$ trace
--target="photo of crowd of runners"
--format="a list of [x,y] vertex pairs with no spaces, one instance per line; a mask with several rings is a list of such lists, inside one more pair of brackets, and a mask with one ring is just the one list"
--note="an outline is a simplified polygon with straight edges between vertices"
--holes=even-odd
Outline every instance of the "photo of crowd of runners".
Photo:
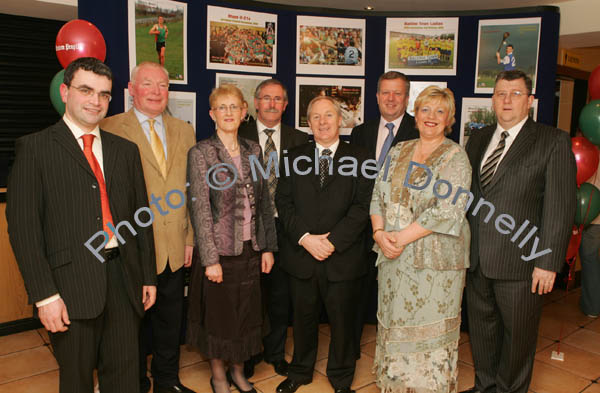
[[362,64],[362,51],[361,51],[363,40],[362,34],[363,30],[358,28],[330,27],[300,25],[299,32],[300,47],[299,56],[299,64],[345,65],[354,66]]
[[237,65],[242,65],[271,67],[273,63],[274,30],[273,23],[268,23],[263,27],[255,27],[210,21],[210,62]]

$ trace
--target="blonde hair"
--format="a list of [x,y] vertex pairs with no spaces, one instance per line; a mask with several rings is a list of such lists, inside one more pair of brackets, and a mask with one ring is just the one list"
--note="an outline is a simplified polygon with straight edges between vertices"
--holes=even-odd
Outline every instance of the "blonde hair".
[[427,102],[438,99],[443,105],[445,105],[448,111],[448,115],[449,123],[445,130],[445,135],[449,135],[452,131],[452,126],[455,122],[455,104],[454,95],[450,89],[446,88],[442,88],[432,85],[424,89],[417,98],[414,104],[415,117],[421,107]]
[[242,107],[246,107],[247,104],[241,91],[236,86],[229,84],[224,84],[214,88],[211,92],[209,99],[209,104],[212,109],[216,105],[216,101],[220,98],[224,96],[232,96],[236,98],[240,101]]
[[308,105],[307,112],[307,118],[310,118],[310,114],[313,106],[316,102],[323,100],[329,101],[334,107],[337,114],[340,118],[342,115],[342,113],[340,105],[337,100],[336,100],[330,96],[317,96],[310,101]]

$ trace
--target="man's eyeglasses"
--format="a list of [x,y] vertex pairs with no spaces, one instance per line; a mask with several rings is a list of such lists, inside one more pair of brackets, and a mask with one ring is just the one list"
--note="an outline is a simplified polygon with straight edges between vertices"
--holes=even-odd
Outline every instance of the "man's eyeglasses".
[[237,105],[233,104],[232,104],[228,106],[226,105],[220,105],[219,107],[213,108],[215,110],[222,114],[226,113],[229,111],[232,113],[236,113],[240,111],[241,109],[241,107]]
[[259,100],[261,100],[267,103],[269,103],[273,102],[276,104],[280,104],[284,102],[285,101],[283,97],[279,96],[272,97],[267,95],[264,96],[259,98]]
[[[81,94],[86,97],[93,97],[94,94],[96,94],[95,90],[85,86],[68,86],[70,89],[71,87],[75,89]],[[106,92],[99,92],[98,94],[97,92],[99,99],[100,100],[104,102],[110,102],[112,98],[111,94]]]
[[527,94],[523,92],[516,90],[518,91],[510,91],[512,92],[502,91],[494,92],[494,95],[502,99],[506,99],[509,95],[511,99],[518,99],[522,97],[527,97]]

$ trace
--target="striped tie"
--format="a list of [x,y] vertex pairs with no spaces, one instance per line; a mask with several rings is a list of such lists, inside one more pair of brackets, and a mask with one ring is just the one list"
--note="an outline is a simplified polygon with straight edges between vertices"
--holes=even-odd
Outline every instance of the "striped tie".
[[[265,129],[264,131],[267,136],[267,140],[265,144],[264,157],[265,167],[267,167],[269,157],[272,152],[276,152],[276,148],[272,136],[275,131],[274,129]],[[277,184],[276,172],[274,168],[269,171],[268,186],[269,194],[273,203]],[[276,160],[275,165],[280,165]]]
[[480,180],[481,186],[484,191],[489,184],[495,172],[498,162],[499,162],[505,147],[506,139],[509,135],[508,131],[502,131],[501,138],[497,146],[490,156],[487,159],[480,173]]

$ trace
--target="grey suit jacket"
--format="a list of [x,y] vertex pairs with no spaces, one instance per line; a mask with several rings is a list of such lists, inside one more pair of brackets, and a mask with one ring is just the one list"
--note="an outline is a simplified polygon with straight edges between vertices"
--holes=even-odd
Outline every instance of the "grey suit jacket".
[[[480,265],[483,273],[487,278],[510,280],[523,280],[530,279],[534,267],[558,272],[563,266],[574,220],[576,205],[576,167],[568,133],[528,119],[502,160],[485,192],[481,189],[480,178],[481,161],[497,125],[484,128],[470,137],[466,149],[473,170],[471,188],[474,198],[467,215],[471,226],[471,271]],[[521,259],[532,255],[532,248],[538,252],[549,248],[551,252],[528,261]],[[477,202],[482,198],[494,205],[494,212],[487,206],[482,206],[476,211]],[[523,246],[519,246],[534,226],[538,229]],[[502,214],[510,215],[514,220],[514,224],[503,224],[508,218],[497,218]],[[526,220],[529,224],[518,234],[519,230]],[[536,248],[534,243],[537,237],[539,241]]]
[[[9,177],[7,197],[7,216],[9,236],[31,303],[35,303],[56,293],[60,294],[72,319],[96,318],[103,311],[106,299],[107,281],[106,263],[100,262],[83,244],[103,227],[99,188],[91,168],[75,138],[62,119],[58,123],[44,130],[18,139],[16,146],[16,159]],[[143,316],[142,285],[156,285],[156,271],[154,261],[154,246],[151,228],[138,226],[134,219],[137,209],[149,206],[139,153],[136,145],[122,138],[101,130],[104,174],[111,212],[115,226],[122,221],[129,221],[138,235],[133,234],[123,226],[118,230],[126,243],[119,243],[125,286],[132,303],[139,314]]]

